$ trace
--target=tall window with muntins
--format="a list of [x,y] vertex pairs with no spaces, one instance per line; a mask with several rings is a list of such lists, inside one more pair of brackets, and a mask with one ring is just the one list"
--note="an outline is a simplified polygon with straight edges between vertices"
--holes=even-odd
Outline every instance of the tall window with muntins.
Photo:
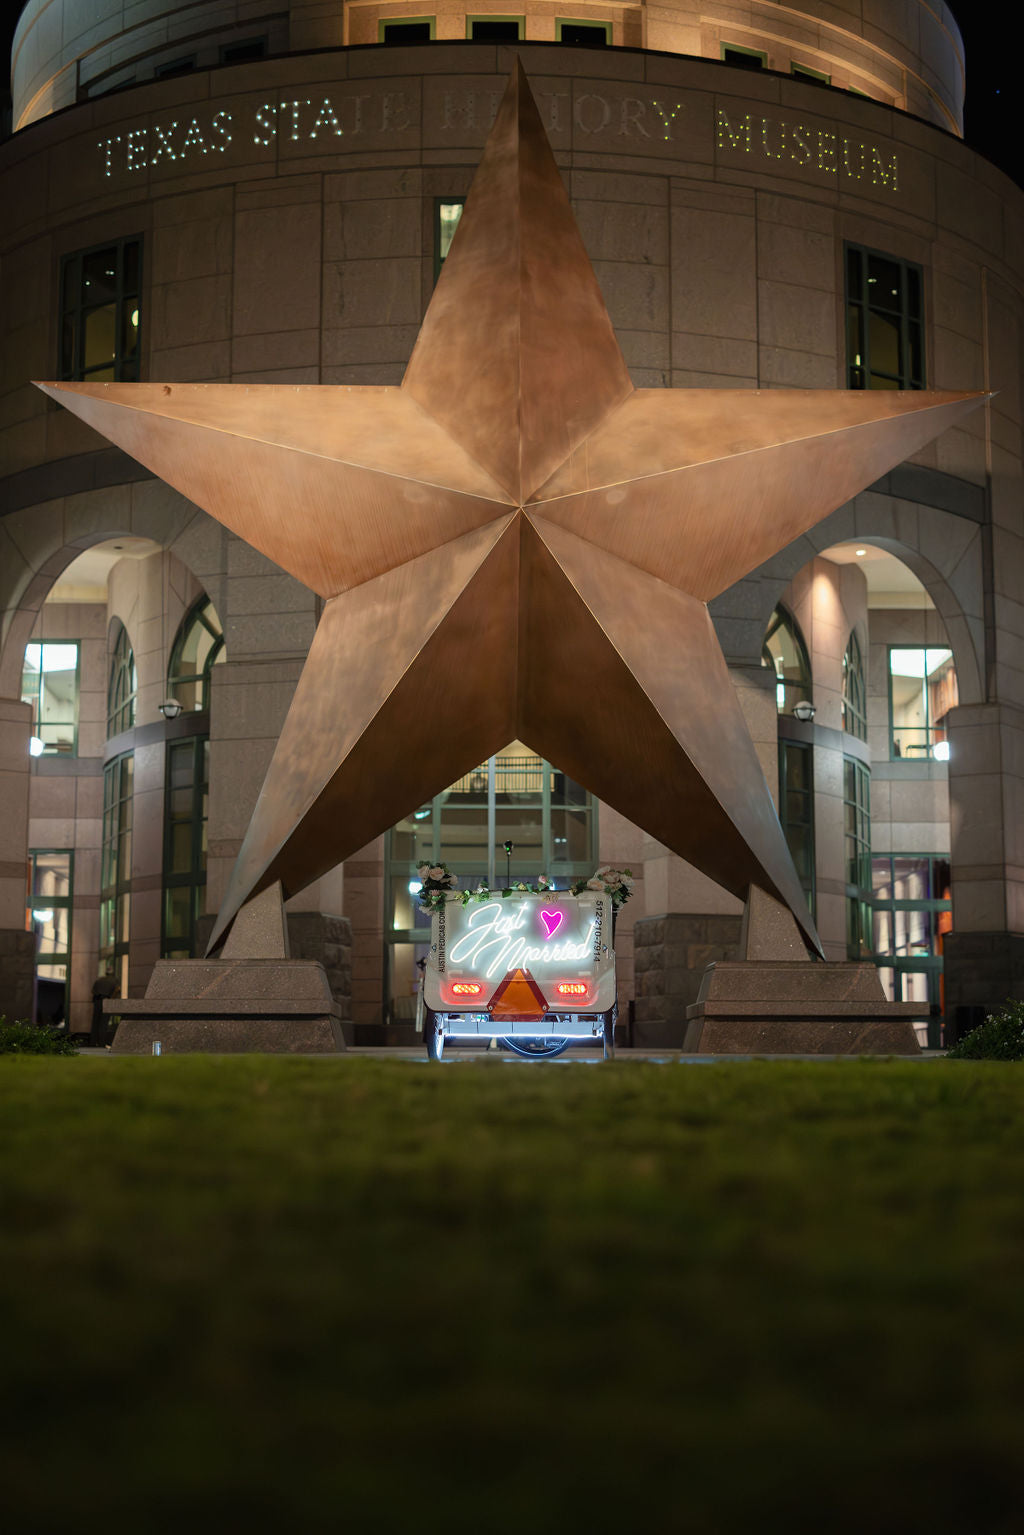
[[79,642],[39,641],[26,645],[22,682],[21,700],[32,706],[32,730],[29,747],[32,755],[61,755],[72,756],[76,755],[79,702]]
[[772,614],[762,647],[762,664],[774,673],[776,680],[776,702],[778,714],[791,714],[798,703],[811,701],[811,669],[807,648],[798,625],[790,613],[780,605]]
[[210,685],[212,668],[226,659],[222,626],[211,600],[205,595],[197,600],[185,615],[180,625],[172,647],[168,673],[168,693],[188,712],[200,712],[210,708]]
[[870,772],[865,764],[856,759],[843,756],[844,812],[844,839],[847,919],[847,958],[856,960],[868,958],[872,950],[872,926],[871,913],[872,889],[870,807]]
[[898,854],[872,857],[873,911],[873,956],[888,998],[895,1001],[927,1002],[940,1015],[928,1023],[925,1042],[932,1048],[942,1047],[940,1017],[944,1010],[943,979],[943,953],[945,934],[952,930],[951,883],[950,860],[944,855]]
[[205,910],[209,776],[209,738],[205,735],[168,743],[166,755],[164,843],[164,892],[161,950],[163,958],[186,958],[195,956],[195,923]]
[[380,19],[378,23],[378,41],[388,44],[400,44],[424,42],[435,38],[436,19],[432,16],[421,16],[386,20]]
[[845,245],[848,387],[852,389],[923,389],[925,384],[924,345],[923,273],[918,265],[856,245]]
[[889,647],[888,658],[891,758],[948,760],[947,715],[958,703],[958,684],[951,651],[947,648]]
[[[430,923],[416,902],[418,864],[445,862],[459,878],[462,889],[483,881],[500,890],[508,878],[530,882],[545,872],[562,890],[575,878],[592,873],[596,858],[596,808],[588,791],[518,741],[467,774],[441,794],[410,813],[389,832],[386,845],[386,899],[385,930],[388,935],[389,1012],[393,1021],[410,1021],[415,1005],[416,961],[425,953],[430,940]],[[514,846],[509,859],[502,850],[506,840]]]
[[585,21],[568,18],[556,18],[556,40],[571,46],[607,47],[612,44],[612,24],[608,22]]
[[68,1017],[68,990],[70,977],[72,897],[73,891],[73,851],[66,849],[53,850],[31,850],[30,855],[29,921],[36,938],[34,1022],[52,1025],[66,1024]]
[[104,788],[101,863],[100,937],[101,972],[108,970],[117,978],[121,996],[127,995],[130,928],[134,758],[132,753],[126,753],[107,764],[104,773]]
[[107,736],[112,737],[134,726],[137,694],[137,674],[133,651],[126,631],[123,624],[118,623],[115,643],[111,658],[108,682],[107,713]]
[[473,40],[502,43],[520,40],[525,36],[525,20],[524,16],[504,15],[477,16],[466,15],[466,37]]
[[778,743],[779,753],[779,803],[780,819],[799,880],[812,916],[815,912],[815,850],[814,825],[813,749],[809,743],[780,739]]
[[842,663],[842,730],[862,740],[867,740],[866,679],[862,651],[855,631],[851,631]]
[[453,239],[464,209],[465,198],[436,198],[434,208],[434,228],[435,282],[450,251]]
[[61,271],[61,337],[60,378],[93,381],[136,381],[140,374],[141,237],[121,240],[64,256]]

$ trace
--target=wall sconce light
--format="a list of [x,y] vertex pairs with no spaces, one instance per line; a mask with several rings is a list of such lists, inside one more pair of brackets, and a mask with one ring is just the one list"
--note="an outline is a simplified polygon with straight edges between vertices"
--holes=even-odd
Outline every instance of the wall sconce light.
[[794,717],[803,723],[808,723],[813,720],[816,713],[816,706],[809,701],[805,700],[796,704],[792,710]]
[[177,718],[182,711],[182,706],[180,702],[172,697],[167,697],[158,707],[160,712],[165,719],[172,720]]

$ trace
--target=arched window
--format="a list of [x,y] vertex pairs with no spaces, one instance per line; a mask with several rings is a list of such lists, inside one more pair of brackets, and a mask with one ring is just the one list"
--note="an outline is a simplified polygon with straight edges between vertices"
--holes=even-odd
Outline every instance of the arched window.
[[811,670],[807,649],[798,625],[795,620],[784,607],[780,606],[773,611],[762,647],[762,664],[772,670],[776,678],[776,697],[777,709],[780,714],[791,714],[798,703],[811,701]]
[[842,730],[862,740],[867,740],[866,703],[866,682],[861,648],[855,632],[851,632],[842,663]]
[[132,648],[126,629],[118,622],[116,639],[111,657],[108,681],[107,710],[107,737],[115,736],[134,726],[137,689],[137,672]]
[[186,712],[206,711],[210,704],[210,674],[212,667],[225,659],[223,632],[218,616],[210,599],[204,595],[194,603],[183,619],[172,647],[168,675],[168,694],[179,702]]

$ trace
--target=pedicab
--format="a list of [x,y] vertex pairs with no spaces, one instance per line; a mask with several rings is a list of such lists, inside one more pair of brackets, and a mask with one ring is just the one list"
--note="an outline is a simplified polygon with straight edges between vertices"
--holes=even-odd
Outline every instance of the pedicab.
[[422,899],[431,912],[432,929],[417,1014],[429,1059],[440,1060],[447,1045],[498,1042],[500,1047],[525,1057],[551,1059],[573,1046],[601,1046],[606,1059],[614,1054],[614,1034],[617,1015],[613,911],[628,892],[628,875],[615,875],[618,902],[600,877],[556,892],[548,883],[494,891],[481,887],[470,894],[444,887],[453,877],[440,865],[436,878],[425,882]]

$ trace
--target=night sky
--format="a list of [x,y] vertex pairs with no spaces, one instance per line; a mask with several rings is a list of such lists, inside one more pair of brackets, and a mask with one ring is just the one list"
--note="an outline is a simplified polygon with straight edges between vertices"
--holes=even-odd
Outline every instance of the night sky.
[[[948,0],[964,38],[967,70],[967,91],[965,109],[965,136],[968,143],[1024,187],[1024,152],[1021,130],[1011,109],[1013,55],[1007,44],[1006,29],[997,25],[997,6],[992,0]],[[3,69],[4,89],[9,83],[9,63],[11,40],[16,22],[23,6],[23,0],[0,0],[0,48],[7,63]],[[9,95],[0,87],[0,111],[9,106]],[[998,10],[1005,16],[1005,7],[1000,4]]]

